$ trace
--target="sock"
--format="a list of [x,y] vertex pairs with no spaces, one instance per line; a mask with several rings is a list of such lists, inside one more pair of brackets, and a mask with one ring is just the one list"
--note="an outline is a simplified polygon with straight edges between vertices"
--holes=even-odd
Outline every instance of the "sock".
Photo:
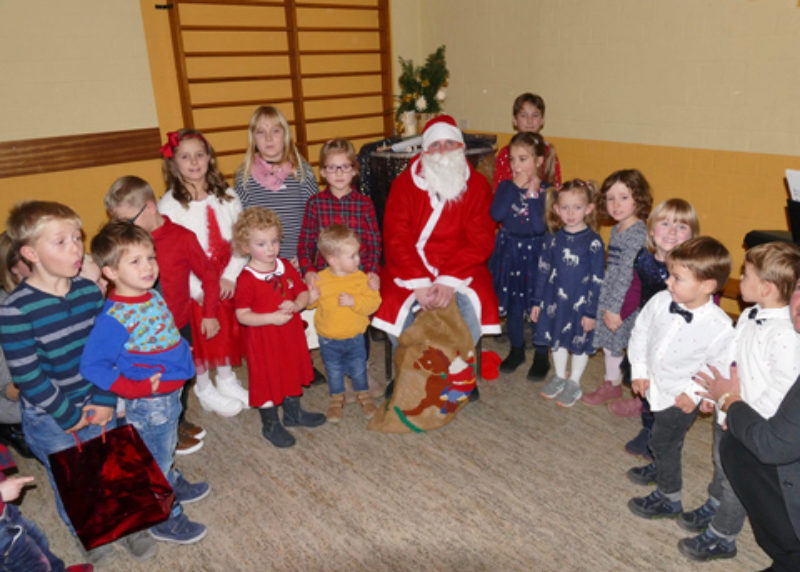
[[662,495],[670,501],[673,502],[680,502],[681,500],[681,491],[679,490],[673,493],[664,493],[659,489]]
[[552,352],[552,358],[554,366],[555,371],[555,375],[562,378],[566,378],[566,368],[568,357],[568,349],[561,347],[563,348],[554,349]]
[[623,355],[616,356],[612,354],[610,350],[604,349],[605,367],[605,379],[611,381],[613,385],[620,385],[621,382],[620,378],[621,372],[620,366],[623,359]]
[[196,386],[199,391],[203,391],[212,385],[212,383],[209,374],[209,370],[205,369],[202,373],[198,372],[196,376]]
[[723,534],[721,533],[713,527],[713,524],[709,524],[706,532],[713,536],[715,536],[729,543],[734,544],[739,533],[733,535],[727,534]]
[[588,364],[589,354],[573,354],[572,357],[571,364],[570,379],[580,384],[580,379]]

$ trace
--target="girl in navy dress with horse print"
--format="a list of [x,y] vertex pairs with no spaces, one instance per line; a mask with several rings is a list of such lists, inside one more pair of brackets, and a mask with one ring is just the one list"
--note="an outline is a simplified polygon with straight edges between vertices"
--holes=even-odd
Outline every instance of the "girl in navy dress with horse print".
[[[495,246],[489,265],[499,302],[499,311],[501,316],[505,315],[508,336],[510,340],[510,353],[500,365],[500,372],[512,373],[525,361],[524,340],[524,318],[533,305],[533,292],[536,274],[536,267],[542,243],[546,234],[545,213],[545,199],[551,188],[545,181],[550,178],[542,169],[546,147],[542,136],[531,132],[520,132],[514,136],[509,144],[513,179],[501,182],[497,189],[490,211],[492,218],[502,225],[496,236]],[[544,374],[549,368],[546,347],[538,347],[531,370],[546,364]]]
[[[580,379],[588,363],[589,356],[594,353],[593,338],[600,289],[604,275],[605,253],[603,241],[596,231],[595,202],[598,190],[595,183],[577,179],[566,182],[548,201],[547,215],[549,229],[553,232],[544,242],[539,259],[534,298],[535,304],[531,311],[531,320],[537,323],[535,343],[551,347],[555,372],[540,394],[549,400],[558,397],[558,406],[571,407],[581,396]],[[570,351],[572,355],[569,379],[566,373]]]

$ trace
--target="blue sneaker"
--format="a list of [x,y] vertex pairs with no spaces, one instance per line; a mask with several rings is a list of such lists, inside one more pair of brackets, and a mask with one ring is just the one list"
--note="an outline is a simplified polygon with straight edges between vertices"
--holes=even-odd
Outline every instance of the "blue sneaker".
[[192,544],[198,542],[204,538],[207,532],[206,526],[189,520],[185,513],[181,512],[178,516],[172,517],[160,524],[150,528],[150,533],[156,540],[180,544]]
[[677,521],[678,525],[685,530],[696,533],[701,532],[707,528],[717,511],[720,503],[716,499],[708,498],[706,502],[697,509],[689,512],[685,512],[681,514]]
[[656,484],[656,482],[658,471],[655,463],[651,463],[647,465],[632,468],[627,471],[628,478],[634,483],[645,486],[650,486]]
[[649,519],[666,517],[673,518],[682,512],[682,506],[680,501],[671,501],[662,493],[658,490],[656,490],[646,497],[638,497],[630,499],[628,503],[628,507],[635,515]]
[[199,501],[208,496],[210,492],[210,486],[207,482],[189,483],[181,474],[173,487],[176,496],[176,500],[181,504],[187,504]]
[[735,541],[727,541],[714,534],[708,527],[703,533],[695,537],[682,539],[678,543],[678,548],[681,553],[690,558],[696,561],[706,561],[716,559],[732,558],[736,556],[737,552]]

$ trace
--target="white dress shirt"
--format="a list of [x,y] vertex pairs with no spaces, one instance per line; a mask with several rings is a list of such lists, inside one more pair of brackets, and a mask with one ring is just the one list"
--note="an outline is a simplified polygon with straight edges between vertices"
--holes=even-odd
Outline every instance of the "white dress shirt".
[[[682,315],[669,312],[672,297],[666,289],[652,297],[637,317],[628,345],[628,356],[631,363],[632,379],[649,379],[649,387],[646,393],[652,411],[660,411],[675,405],[675,399],[684,392],[697,404],[701,398],[696,394],[704,389],[691,378],[700,371],[707,371],[706,365],[713,365],[721,371],[727,371],[730,364],[729,356],[734,333],[730,317],[710,299],[707,303],[691,311],[692,321],[688,323]],[[683,304],[678,305],[683,310],[687,310]]]
[[[780,308],[763,308],[756,305],[743,311],[737,322],[735,332],[734,355],[737,365],[742,399],[767,420],[772,417],[788,391],[800,375],[800,335],[794,330],[788,305]],[[718,410],[717,421],[722,424],[726,415]],[[722,371],[723,375],[727,376],[727,371]]]

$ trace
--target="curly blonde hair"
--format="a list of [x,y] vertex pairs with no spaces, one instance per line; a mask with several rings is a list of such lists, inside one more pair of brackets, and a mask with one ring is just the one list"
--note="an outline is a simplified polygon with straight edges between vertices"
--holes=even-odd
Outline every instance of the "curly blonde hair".
[[244,255],[248,254],[247,247],[252,231],[258,230],[265,231],[271,228],[277,228],[279,241],[283,239],[284,230],[280,219],[276,213],[270,209],[262,207],[250,207],[243,210],[239,216],[233,227],[233,245],[237,252]]

